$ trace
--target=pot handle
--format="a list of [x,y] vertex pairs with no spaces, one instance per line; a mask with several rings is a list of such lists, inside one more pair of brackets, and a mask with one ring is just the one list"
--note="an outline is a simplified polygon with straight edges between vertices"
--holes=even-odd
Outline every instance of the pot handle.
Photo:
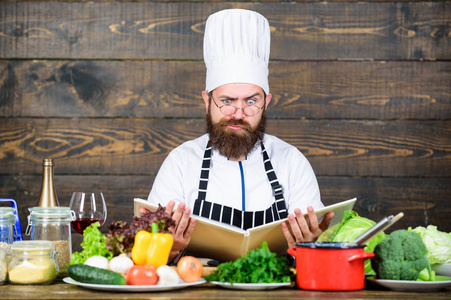
[[373,257],[376,255],[372,252],[364,252],[360,254],[358,254],[352,255],[352,256],[348,258],[349,263],[350,262],[360,259],[361,259],[365,260]]
[[287,252],[289,252],[287,253],[294,257],[296,257],[296,248],[288,248]]

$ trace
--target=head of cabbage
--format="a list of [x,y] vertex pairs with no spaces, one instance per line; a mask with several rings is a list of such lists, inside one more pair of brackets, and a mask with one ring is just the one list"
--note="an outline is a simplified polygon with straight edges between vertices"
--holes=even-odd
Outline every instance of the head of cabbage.
[[429,225],[426,227],[419,226],[413,229],[409,226],[408,230],[418,233],[421,237],[427,249],[427,257],[431,265],[438,264],[447,263],[451,263],[451,233],[443,232],[438,230],[436,225]]
[[[376,222],[364,217],[359,216],[355,211],[349,210],[344,212],[341,222],[324,231],[319,237],[317,241],[322,242],[351,242],[364,233],[376,224]],[[385,232],[381,232],[369,240],[364,249],[367,252],[373,252],[377,244],[383,240],[386,236]],[[365,274],[375,274],[375,272],[372,268],[370,258],[364,261],[365,267]]]

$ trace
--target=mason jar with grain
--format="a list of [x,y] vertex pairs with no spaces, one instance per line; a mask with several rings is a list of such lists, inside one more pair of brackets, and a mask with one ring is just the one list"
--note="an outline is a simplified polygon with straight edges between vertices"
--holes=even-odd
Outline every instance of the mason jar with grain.
[[51,241],[54,246],[54,250],[58,253],[56,260],[60,272],[57,277],[62,278],[66,276],[66,270],[69,263],[72,252],[71,228],[70,223],[74,218],[74,214],[69,207],[35,207],[29,208],[30,214],[28,217],[28,224],[25,235],[30,235],[30,239],[35,241],[40,240]]
[[17,241],[12,244],[8,252],[8,279],[13,284],[49,284],[55,280],[58,271],[58,267],[55,261],[56,253],[54,246],[51,241]]

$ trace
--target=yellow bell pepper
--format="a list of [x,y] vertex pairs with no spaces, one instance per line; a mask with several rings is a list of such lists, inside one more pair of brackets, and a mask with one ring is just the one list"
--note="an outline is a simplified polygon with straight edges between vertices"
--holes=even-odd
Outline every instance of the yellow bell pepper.
[[150,242],[152,234],[152,233],[149,232],[144,230],[139,230],[141,231],[138,231],[135,237],[134,244],[131,253],[131,257],[133,261],[136,265],[145,265],[147,261],[147,250],[149,247]]
[[159,266],[167,264],[169,256],[173,243],[173,239],[171,234],[165,233],[158,233],[158,226],[156,223],[152,223],[152,233],[142,230],[137,233],[135,237],[134,245],[131,252],[131,257],[135,264],[140,265],[148,264],[152,265],[156,268],[160,267]]
[[[167,233],[160,233],[152,233],[151,241],[149,247],[147,251],[147,264],[153,265],[156,268],[163,265],[167,264],[169,256],[173,243],[173,238],[171,234]],[[151,225],[156,224],[155,222]]]

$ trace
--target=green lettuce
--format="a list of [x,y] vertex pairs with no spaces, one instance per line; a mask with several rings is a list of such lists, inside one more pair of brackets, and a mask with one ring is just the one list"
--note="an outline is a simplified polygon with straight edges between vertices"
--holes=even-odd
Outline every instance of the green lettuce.
[[422,238],[427,250],[426,254],[430,264],[451,263],[451,233],[448,233],[437,230],[437,226],[429,225],[427,228],[419,226],[413,229],[409,226],[408,231],[412,231],[418,233]]
[[[355,211],[349,210],[344,212],[341,222],[328,229],[319,236],[318,241],[323,242],[352,242],[361,235],[367,231],[377,223],[365,217],[359,216]],[[364,249],[367,252],[373,252],[377,244],[383,240],[386,236],[385,232],[381,232],[369,240]],[[371,266],[371,260],[367,259],[364,263],[365,267],[365,274],[375,274],[375,272]]]
[[74,252],[71,257],[70,261],[70,265],[75,264],[82,264],[90,257],[98,255],[103,256],[109,259],[113,258],[113,253],[108,250],[105,242],[106,238],[101,232],[98,228],[100,227],[100,222],[95,222],[86,228],[83,233],[83,240],[81,244],[83,251],[81,252]]

